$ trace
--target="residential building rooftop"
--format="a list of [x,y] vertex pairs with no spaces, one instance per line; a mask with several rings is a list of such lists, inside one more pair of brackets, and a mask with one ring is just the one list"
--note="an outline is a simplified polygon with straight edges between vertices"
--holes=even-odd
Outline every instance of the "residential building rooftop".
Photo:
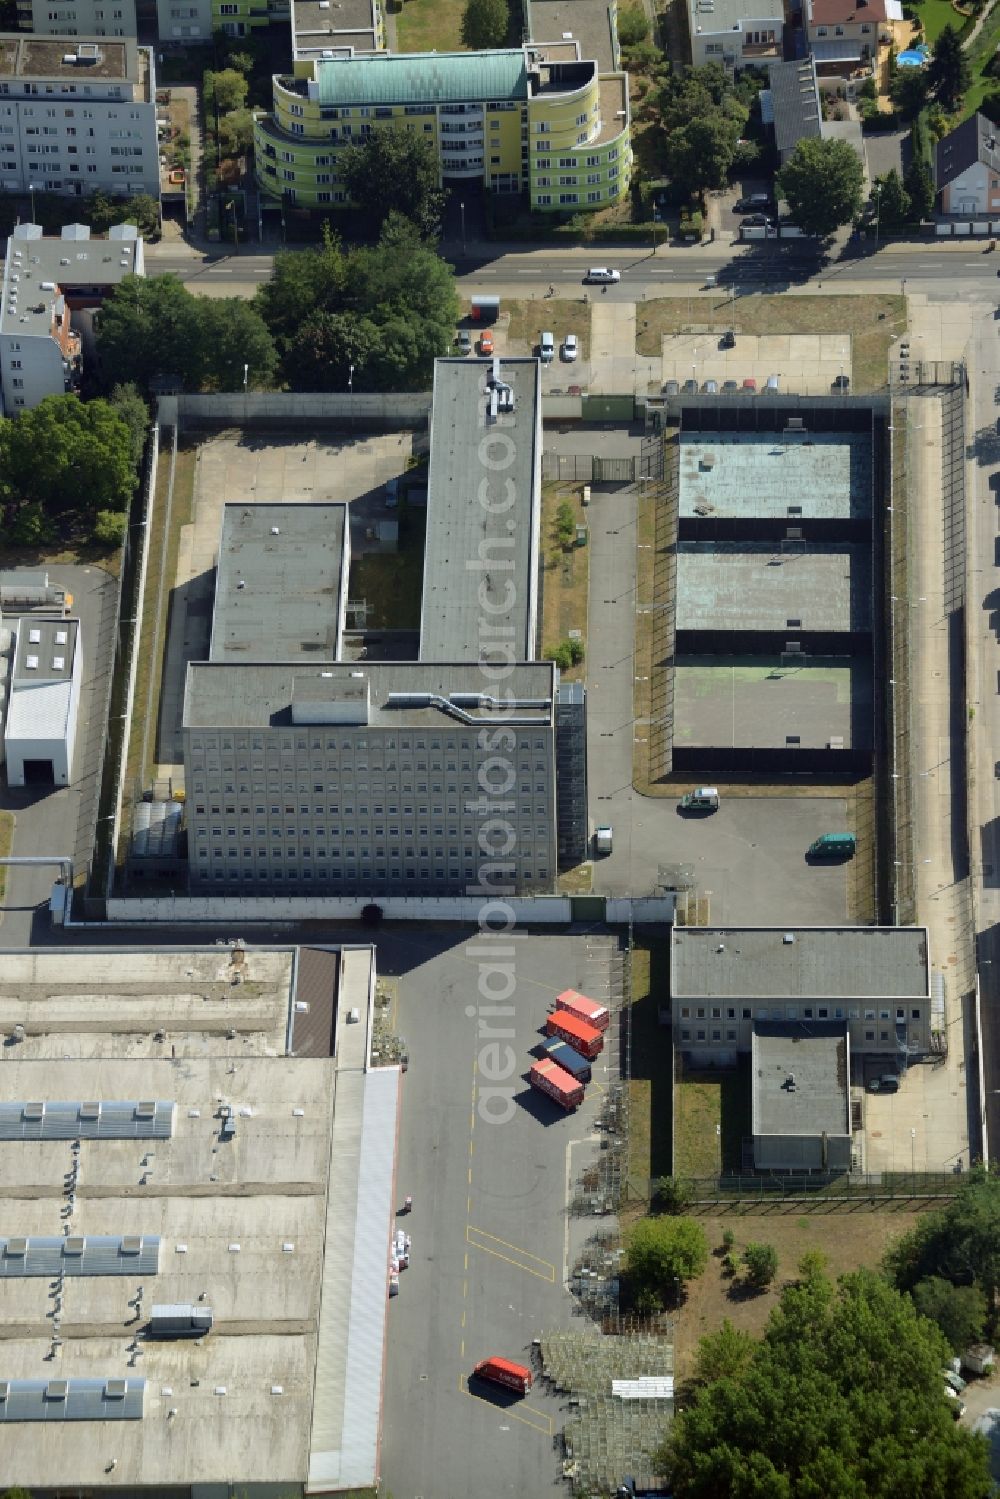
[[140,78],[140,50],[134,40],[102,37],[44,37],[12,33],[0,33],[0,77],[72,80],[81,86],[89,79],[135,81]]
[[[533,359],[440,359],[435,362],[422,605],[420,654],[422,662],[477,661],[493,641],[505,642],[516,660],[533,660],[537,647],[537,563],[540,517],[541,412],[540,365]],[[491,382],[495,375],[513,394],[513,410],[491,414]]]
[[251,503],[231,502],[224,505],[217,571],[210,656],[214,662],[336,660],[340,653],[342,624],[346,608],[349,538],[345,503]]
[[375,662],[349,667],[333,661],[311,665],[255,663],[189,663],[187,674],[183,719],[186,729],[272,727],[322,724],[328,727],[365,725],[385,731],[422,727],[443,728],[512,721],[550,725],[554,718],[554,668],[551,663],[517,663],[495,699],[486,697],[492,687],[478,663]]
[[326,48],[351,48],[354,52],[375,51],[379,45],[379,30],[376,7],[377,0],[292,0],[293,55],[297,57],[316,53]]
[[881,22],[902,19],[902,9],[901,0],[806,0],[810,29],[820,25],[850,25]]
[[4,268],[3,294],[0,303],[0,332],[49,335],[55,309],[62,310],[65,297],[73,297],[74,288],[103,288],[116,286],[128,274],[144,274],[144,243],[134,225],[113,226],[107,237],[91,238],[88,225],[65,225],[60,236],[44,236],[40,225],[25,223],[16,226],[8,240]]
[[611,10],[607,0],[531,0],[526,7],[526,18],[532,40],[537,46],[571,39],[578,43],[580,58],[595,60],[601,72],[610,72],[616,65]]
[[755,1021],[752,1039],[752,1134],[759,1135],[796,1136],[850,1136],[850,1091],[848,1026],[846,1021],[838,1022]]
[[672,933],[671,992],[674,998],[755,997],[832,999],[928,997],[929,991],[929,964],[927,930],[922,927],[814,927],[804,928],[674,928]]
[[688,0],[688,13],[692,35],[698,32],[709,33],[739,31],[763,21],[773,21],[781,24],[784,20],[784,0],[754,0],[748,5],[747,0]]
[[761,97],[762,111],[766,94],[774,130],[776,147],[782,162],[801,140],[820,137],[821,120],[815,64],[811,56],[797,61],[771,63],[768,71],[769,87]]
[[401,105],[426,102],[429,98],[440,104],[497,100],[525,100],[528,92],[525,52],[520,48],[480,52],[398,54],[370,57],[317,59],[315,75],[321,105]]
[[937,188],[943,188],[975,164],[982,163],[995,175],[1000,175],[1000,129],[986,116],[978,112],[957,126],[937,143],[935,160]]

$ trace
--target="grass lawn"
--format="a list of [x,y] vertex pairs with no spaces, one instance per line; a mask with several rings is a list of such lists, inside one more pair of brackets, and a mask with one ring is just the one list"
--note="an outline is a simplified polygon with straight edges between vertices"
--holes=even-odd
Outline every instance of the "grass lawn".
[[967,118],[977,110],[986,94],[995,92],[998,86],[997,79],[985,76],[985,69],[990,63],[1000,42],[1000,8],[994,8],[988,20],[983,27],[968,58],[972,69],[972,83],[963,100],[962,117]]
[[553,332],[557,346],[556,362],[568,383],[574,379],[574,366],[570,364],[563,365],[558,356],[558,348],[567,332],[576,332],[579,343],[579,356],[583,361],[589,357],[590,341],[590,308],[581,300],[542,298],[536,301],[514,301],[506,303],[510,314],[507,340],[519,340],[527,345],[529,354],[535,353],[542,330]]
[[[543,483],[541,531],[543,576],[542,653],[566,639],[572,629],[581,630],[584,646],[587,640],[589,573],[589,546],[563,549],[556,534],[556,512],[563,503],[570,504],[576,524],[587,524],[589,513],[582,505],[582,486],[553,482]],[[585,664],[580,663],[561,674],[567,681],[580,680],[585,676]]]
[[[161,449],[158,462],[156,490],[148,530],[149,552],[139,638],[140,642],[127,756],[120,848],[125,849],[130,828],[131,793],[137,783],[144,785],[151,777],[156,757],[156,737],[171,592],[174,586],[181,527],[191,520],[198,444],[179,440],[174,475],[174,486],[168,533],[166,508],[170,474],[170,448]],[[160,594],[161,564],[163,588]]]
[[[11,852],[15,822],[14,814],[4,811],[0,811],[0,857],[8,857]],[[5,895],[8,866],[0,864],[0,899]]]
[[[832,1279],[857,1268],[877,1266],[891,1240],[912,1229],[918,1215],[907,1212],[825,1212],[819,1208],[805,1214],[785,1208],[766,1214],[733,1214],[697,1217],[714,1252],[702,1277],[690,1283],[675,1324],[675,1364],[678,1380],[690,1376],[699,1338],[720,1328],[726,1318],[739,1328],[760,1335],[784,1285],[795,1278],[799,1260],[806,1250],[819,1250],[826,1258],[826,1272]],[[778,1273],[771,1287],[763,1293],[748,1295],[723,1275],[721,1257],[722,1234],[727,1228],[736,1234],[733,1252],[738,1258],[749,1242],[772,1244],[778,1253]]]
[[931,47],[946,26],[950,25],[958,31],[964,23],[964,18],[954,10],[949,0],[914,0],[913,11],[922,28],[924,41]]
[[465,49],[461,37],[461,26],[466,0],[403,0],[395,12],[397,47],[400,52],[425,52],[430,51],[447,52]]
[[670,1175],[672,1167],[672,1051],[670,1026],[658,1024],[658,1006],[666,1001],[667,987],[668,946],[665,941],[637,942],[632,955],[632,1076],[629,1086],[629,1147],[628,1174],[631,1187],[629,1195],[633,1200],[644,1200],[649,1179]]
[[[887,356],[892,337],[905,329],[905,299],[898,295],[857,296],[835,295],[812,296],[755,294],[737,298],[734,313],[730,314],[730,297],[699,299],[696,310],[701,321],[709,317],[723,325],[732,319],[737,331],[748,334],[847,333],[852,337],[852,391],[861,393],[881,388],[887,381]],[[637,353],[651,357],[660,354],[662,334],[684,330],[692,321],[691,298],[666,298],[647,301],[642,308],[642,324],[637,339]]]
[[368,600],[368,627],[387,629],[418,630],[420,622],[425,528],[423,514],[403,507],[400,512],[400,546],[397,552],[368,552],[352,558],[349,594],[351,598]]

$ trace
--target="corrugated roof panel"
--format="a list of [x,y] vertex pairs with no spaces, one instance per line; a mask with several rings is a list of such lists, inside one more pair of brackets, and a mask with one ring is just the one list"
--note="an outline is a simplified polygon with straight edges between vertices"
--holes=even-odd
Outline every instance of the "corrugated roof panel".
[[527,100],[527,75],[524,53],[520,48],[476,53],[440,53],[387,55],[382,57],[318,59],[315,71],[320,105],[346,105],[439,104],[471,102]]
[[116,1101],[97,1101],[95,1115],[93,1102],[46,1101],[42,1103],[18,1101],[0,1103],[0,1141],[80,1139],[167,1139],[173,1135],[175,1106],[173,1101],[157,1100],[151,1114],[143,1103],[144,1112],[140,1114],[140,1101]]
[[0,1380],[0,1424],[30,1421],[65,1421],[141,1419],[144,1413],[145,1378],[131,1377],[127,1379],[109,1378],[75,1378],[67,1380]]
[[67,1276],[74,1277],[119,1275],[146,1276],[158,1273],[160,1244],[159,1235],[88,1236],[0,1238],[0,1279]]

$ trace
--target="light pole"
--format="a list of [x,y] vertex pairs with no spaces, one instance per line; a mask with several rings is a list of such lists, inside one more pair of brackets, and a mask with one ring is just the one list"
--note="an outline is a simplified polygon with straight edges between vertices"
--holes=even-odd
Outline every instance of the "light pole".
[[238,224],[235,199],[231,199],[226,206],[232,212],[233,220],[234,246],[234,253],[239,254],[238,228]]
[[33,224],[35,221],[35,185],[33,182],[29,182],[28,187],[30,196],[31,210],[31,220]]
[[879,224],[880,206],[881,184],[877,183],[873,190],[873,195],[875,199],[875,246],[877,251],[879,239]]
[[911,1144],[911,1174],[915,1174],[915,1138],[916,1132],[915,1128],[910,1128]]
[[460,201],[461,226],[462,246],[462,253],[464,259],[467,253],[466,231],[465,218],[465,208],[464,201]]
[[244,415],[244,423],[248,418],[248,375],[249,367],[248,363],[244,363],[243,370]]

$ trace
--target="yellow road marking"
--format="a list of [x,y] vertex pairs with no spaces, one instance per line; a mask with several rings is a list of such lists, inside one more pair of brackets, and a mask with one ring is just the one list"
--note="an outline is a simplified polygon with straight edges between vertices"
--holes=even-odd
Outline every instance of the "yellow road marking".
[[552,1417],[520,1403],[517,1408],[500,1406],[482,1396],[478,1395],[468,1388],[462,1375],[459,1375],[458,1382],[459,1392],[474,1400],[492,1407],[499,1415],[508,1416],[519,1421],[547,1437],[551,1438],[553,1431]]
[[553,1284],[556,1280],[556,1269],[553,1264],[515,1245],[511,1244],[469,1224],[466,1229],[466,1239],[470,1245],[502,1259],[523,1271]]

